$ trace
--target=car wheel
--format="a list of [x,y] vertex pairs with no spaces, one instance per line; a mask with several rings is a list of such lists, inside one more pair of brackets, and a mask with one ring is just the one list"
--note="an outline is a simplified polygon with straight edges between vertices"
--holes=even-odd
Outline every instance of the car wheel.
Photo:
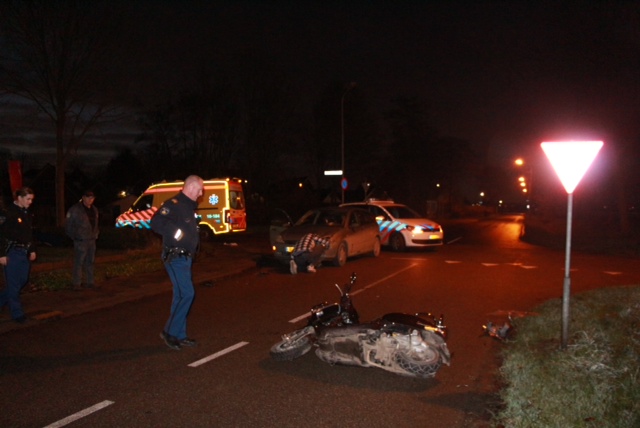
[[391,250],[397,252],[401,252],[405,250],[406,248],[406,244],[404,238],[401,233],[396,233],[391,236],[391,237],[389,242]]
[[333,265],[340,267],[345,265],[346,263],[348,254],[347,253],[347,246],[345,242],[344,242],[342,243],[341,243],[338,249],[335,257],[333,261]]
[[212,231],[210,227],[202,225],[200,226],[199,227],[199,231],[200,241],[203,242],[207,242],[212,240],[214,236],[214,232]]

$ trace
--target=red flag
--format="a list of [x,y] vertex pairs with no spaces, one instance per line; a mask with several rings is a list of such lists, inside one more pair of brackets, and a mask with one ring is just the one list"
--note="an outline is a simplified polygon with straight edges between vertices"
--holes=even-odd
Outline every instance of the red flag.
[[14,160],[9,160],[8,163],[9,175],[12,194],[15,194],[16,190],[22,187],[22,176],[21,165],[20,161]]

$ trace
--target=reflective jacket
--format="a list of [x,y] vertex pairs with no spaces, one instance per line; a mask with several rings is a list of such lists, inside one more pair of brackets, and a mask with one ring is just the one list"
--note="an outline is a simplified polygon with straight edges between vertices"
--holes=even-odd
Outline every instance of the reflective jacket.
[[0,212],[0,257],[5,257],[9,247],[17,245],[26,247],[29,253],[35,252],[35,243],[33,238],[32,223],[32,216],[27,209],[18,206],[12,202],[4,211]]

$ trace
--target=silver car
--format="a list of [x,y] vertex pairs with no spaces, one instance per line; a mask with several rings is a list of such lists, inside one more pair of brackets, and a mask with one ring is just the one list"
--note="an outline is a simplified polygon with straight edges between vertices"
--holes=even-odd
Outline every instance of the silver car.
[[295,224],[285,223],[276,224],[272,223],[270,233],[271,244],[276,259],[284,263],[288,263],[295,245],[300,238],[308,233],[314,233],[331,241],[329,247],[323,254],[322,261],[329,261],[338,266],[343,266],[349,257],[367,253],[376,258],[380,253],[381,244],[378,225],[373,215],[366,211],[355,207],[332,207],[313,209],[304,214]]

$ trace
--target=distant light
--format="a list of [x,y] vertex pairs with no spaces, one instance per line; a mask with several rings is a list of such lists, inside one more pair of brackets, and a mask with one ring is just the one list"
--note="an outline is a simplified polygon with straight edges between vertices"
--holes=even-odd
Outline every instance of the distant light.
[[301,181],[298,185],[299,188],[303,188],[303,184]]
[[523,159],[519,158],[515,160],[514,163],[519,166],[522,166],[524,163]]
[[572,193],[595,158],[603,145],[603,141],[572,141],[570,142],[542,142],[541,146],[546,155],[568,194]]
[[526,179],[522,176],[517,179],[521,182],[524,182],[525,180]]
[[323,172],[325,176],[342,176],[343,171],[341,170],[327,170]]

